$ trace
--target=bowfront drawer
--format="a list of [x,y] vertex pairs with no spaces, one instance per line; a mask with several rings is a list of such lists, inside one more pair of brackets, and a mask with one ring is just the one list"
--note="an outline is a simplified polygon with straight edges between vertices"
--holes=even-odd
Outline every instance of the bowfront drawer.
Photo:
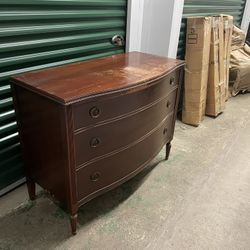
[[87,201],[95,196],[105,188],[112,186],[124,181],[128,177],[137,173],[138,172],[157,155],[163,145],[170,140],[172,132],[170,128],[172,124],[172,116],[164,121],[153,131],[147,137],[126,149],[107,156],[106,157],[95,161],[81,168],[76,172],[77,178],[77,198],[79,202],[83,202]]
[[165,119],[173,115],[177,90],[175,90],[166,97],[148,107],[147,105],[144,110],[139,109],[138,112],[118,120],[110,122],[104,125],[100,125],[95,127],[75,134],[75,149],[76,167],[78,167],[94,158],[99,157],[117,150],[123,147],[127,147],[136,141],[145,136],[153,130]]
[[179,80],[179,70],[176,70],[160,80],[152,82],[144,89],[138,89],[133,92],[129,91],[125,94],[118,96],[104,99],[98,102],[78,103],[73,104],[73,109],[74,129],[77,130],[85,127],[92,126],[99,123],[102,123],[127,114],[133,111],[158,100],[159,99],[165,96],[170,92],[177,88]]

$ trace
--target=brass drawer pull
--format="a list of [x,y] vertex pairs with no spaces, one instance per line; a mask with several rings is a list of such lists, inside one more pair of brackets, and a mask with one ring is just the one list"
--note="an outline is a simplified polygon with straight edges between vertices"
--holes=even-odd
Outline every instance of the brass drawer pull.
[[171,103],[168,99],[166,106],[168,109],[170,107]]
[[101,175],[101,173],[99,172],[95,172],[90,175],[90,180],[94,182],[98,181]]
[[89,112],[90,116],[93,118],[98,118],[100,116],[100,112],[101,113],[99,108],[95,106],[96,107],[92,107]]
[[95,137],[96,138],[92,138],[90,141],[90,146],[92,147],[96,147],[101,144],[99,143],[101,142],[99,138]]
[[172,77],[170,79],[170,85],[174,85],[175,81],[175,79],[176,78]]

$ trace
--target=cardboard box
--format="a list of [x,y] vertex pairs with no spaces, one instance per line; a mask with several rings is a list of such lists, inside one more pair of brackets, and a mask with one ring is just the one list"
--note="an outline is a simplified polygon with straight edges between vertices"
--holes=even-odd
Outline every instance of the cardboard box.
[[224,70],[225,88],[225,100],[228,100],[229,96],[229,74],[230,60],[230,56],[232,48],[232,40],[233,22],[233,16],[227,15],[220,15],[223,17],[224,25]]
[[182,121],[185,123],[196,126],[198,126],[203,119],[205,114],[206,101],[207,91],[208,71],[209,61],[210,47],[211,31],[211,17],[189,17],[187,20],[186,49],[186,54],[185,59],[186,63],[185,72],[184,93],[183,102]]
[[[198,126],[204,117],[206,105],[206,94],[205,94],[207,90],[207,76],[208,72],[206,69],[199,71],[188,72],[186,68],[185,75],[185,82],[189,83],[186,87],[185,85],[184,103],[187,105],[183,105],[182,120],[184,122],[191,125]],[[188,100],[185,99],[186,98],[188,98]]]
[[215,117],[225,110],[225,81],[224,76],[225,78],[224,71],[225,68],[224,63],[224,45],[223,47],[224,39],[224,27],[223,29],[224,24],[222,16],[213,16],[211,22],[211,39],[210,52],[209,67],[208,84],[207,91],[206,110],[206,114]]

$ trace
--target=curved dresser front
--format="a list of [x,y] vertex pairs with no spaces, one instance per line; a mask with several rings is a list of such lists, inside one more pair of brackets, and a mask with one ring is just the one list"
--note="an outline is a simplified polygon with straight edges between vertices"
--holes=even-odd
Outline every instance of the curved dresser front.
[[[38,183],[56,197],[71,213],[72,234],[76,232],[76,215],[78,207],[100,194],[113,188],[129,179],[145,168],[152,159],[157,155],[164,145],[166,145],[166,160],[170,150],[170,143],[173,137],[180,87],[182,81],[183,65],[182,61],[133,52],[108,58],[24,74],[12,79],[12,85],[20,135],[25,159],[29,193],[31,198],[35,197],[34,183]],[[63,87],[70,79],[73,86]],[[81,82],[86,79],[87,85]],[[81,73],[79,69],[85,69]]]
[[[124,93],[117,92],[115,96],[105,95],[102,100],[90,101],[88,104],[79,102],[73,105],[74,135],[74,140],[77,180],[77,198],[80,204],[82,204],[103,191],[123,182],[143,169],[156,155],[166,143],[171,141],[173,135],[175,111],[178,89],[178,85],[180,72],[176,70],[162,77],[161,79],[147,83],[143,88],[139,87]],[[91,116],[90,111],[95,109],[99,115]],[[87,116],[90,118],[90,122],[83,118]]]

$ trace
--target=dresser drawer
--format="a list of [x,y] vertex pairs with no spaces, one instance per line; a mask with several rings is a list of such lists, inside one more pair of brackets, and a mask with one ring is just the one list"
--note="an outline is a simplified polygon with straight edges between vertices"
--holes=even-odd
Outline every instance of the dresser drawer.
[[[75,134],[75,152],[76,166],[77,168],[86,162],[96,158],[120,149],[120,148],[128,146],[133,143],[140,138],[146,135],[151,131],[157,127],[167,116],[172,117],[174,109],[177,90],[174,91],[164,98],[150,107],[146,106],[144,110],[139,110],[139,112],[134,114],[115,121],[113,121],[107,124],[98,126]],[[169,121],[172,119],[171,117]]]
[[149,161],[153,159],[159,151],[164,144],[170,140],[172,129],[167,130],[172,122],[172,116],[169,119],[161,123],[157,129],[149,135],[145,139],[126,149],[104,158],[87,165],[77,171],[77,195],[78,201],[87,200],[96,193],[109,186],[124,179],[134,172],[138,171],[146,165]]
[[83,127],[90,126],[95,124],[102,123],[108,120],[113,119],[117,117],[122,116],[151,103],[164,96],[168,93],[172,91],[177,88],[178,83],[179,79],[179,70],[176,70],[160,80],[150,83],[145,89],[132,92],[127,93],[122,95],[111,98],[103,99],[102,101],[96,102],[81,103],[81,102],[73,104],[72,110],[73,108],[74,129],[76,130]]

